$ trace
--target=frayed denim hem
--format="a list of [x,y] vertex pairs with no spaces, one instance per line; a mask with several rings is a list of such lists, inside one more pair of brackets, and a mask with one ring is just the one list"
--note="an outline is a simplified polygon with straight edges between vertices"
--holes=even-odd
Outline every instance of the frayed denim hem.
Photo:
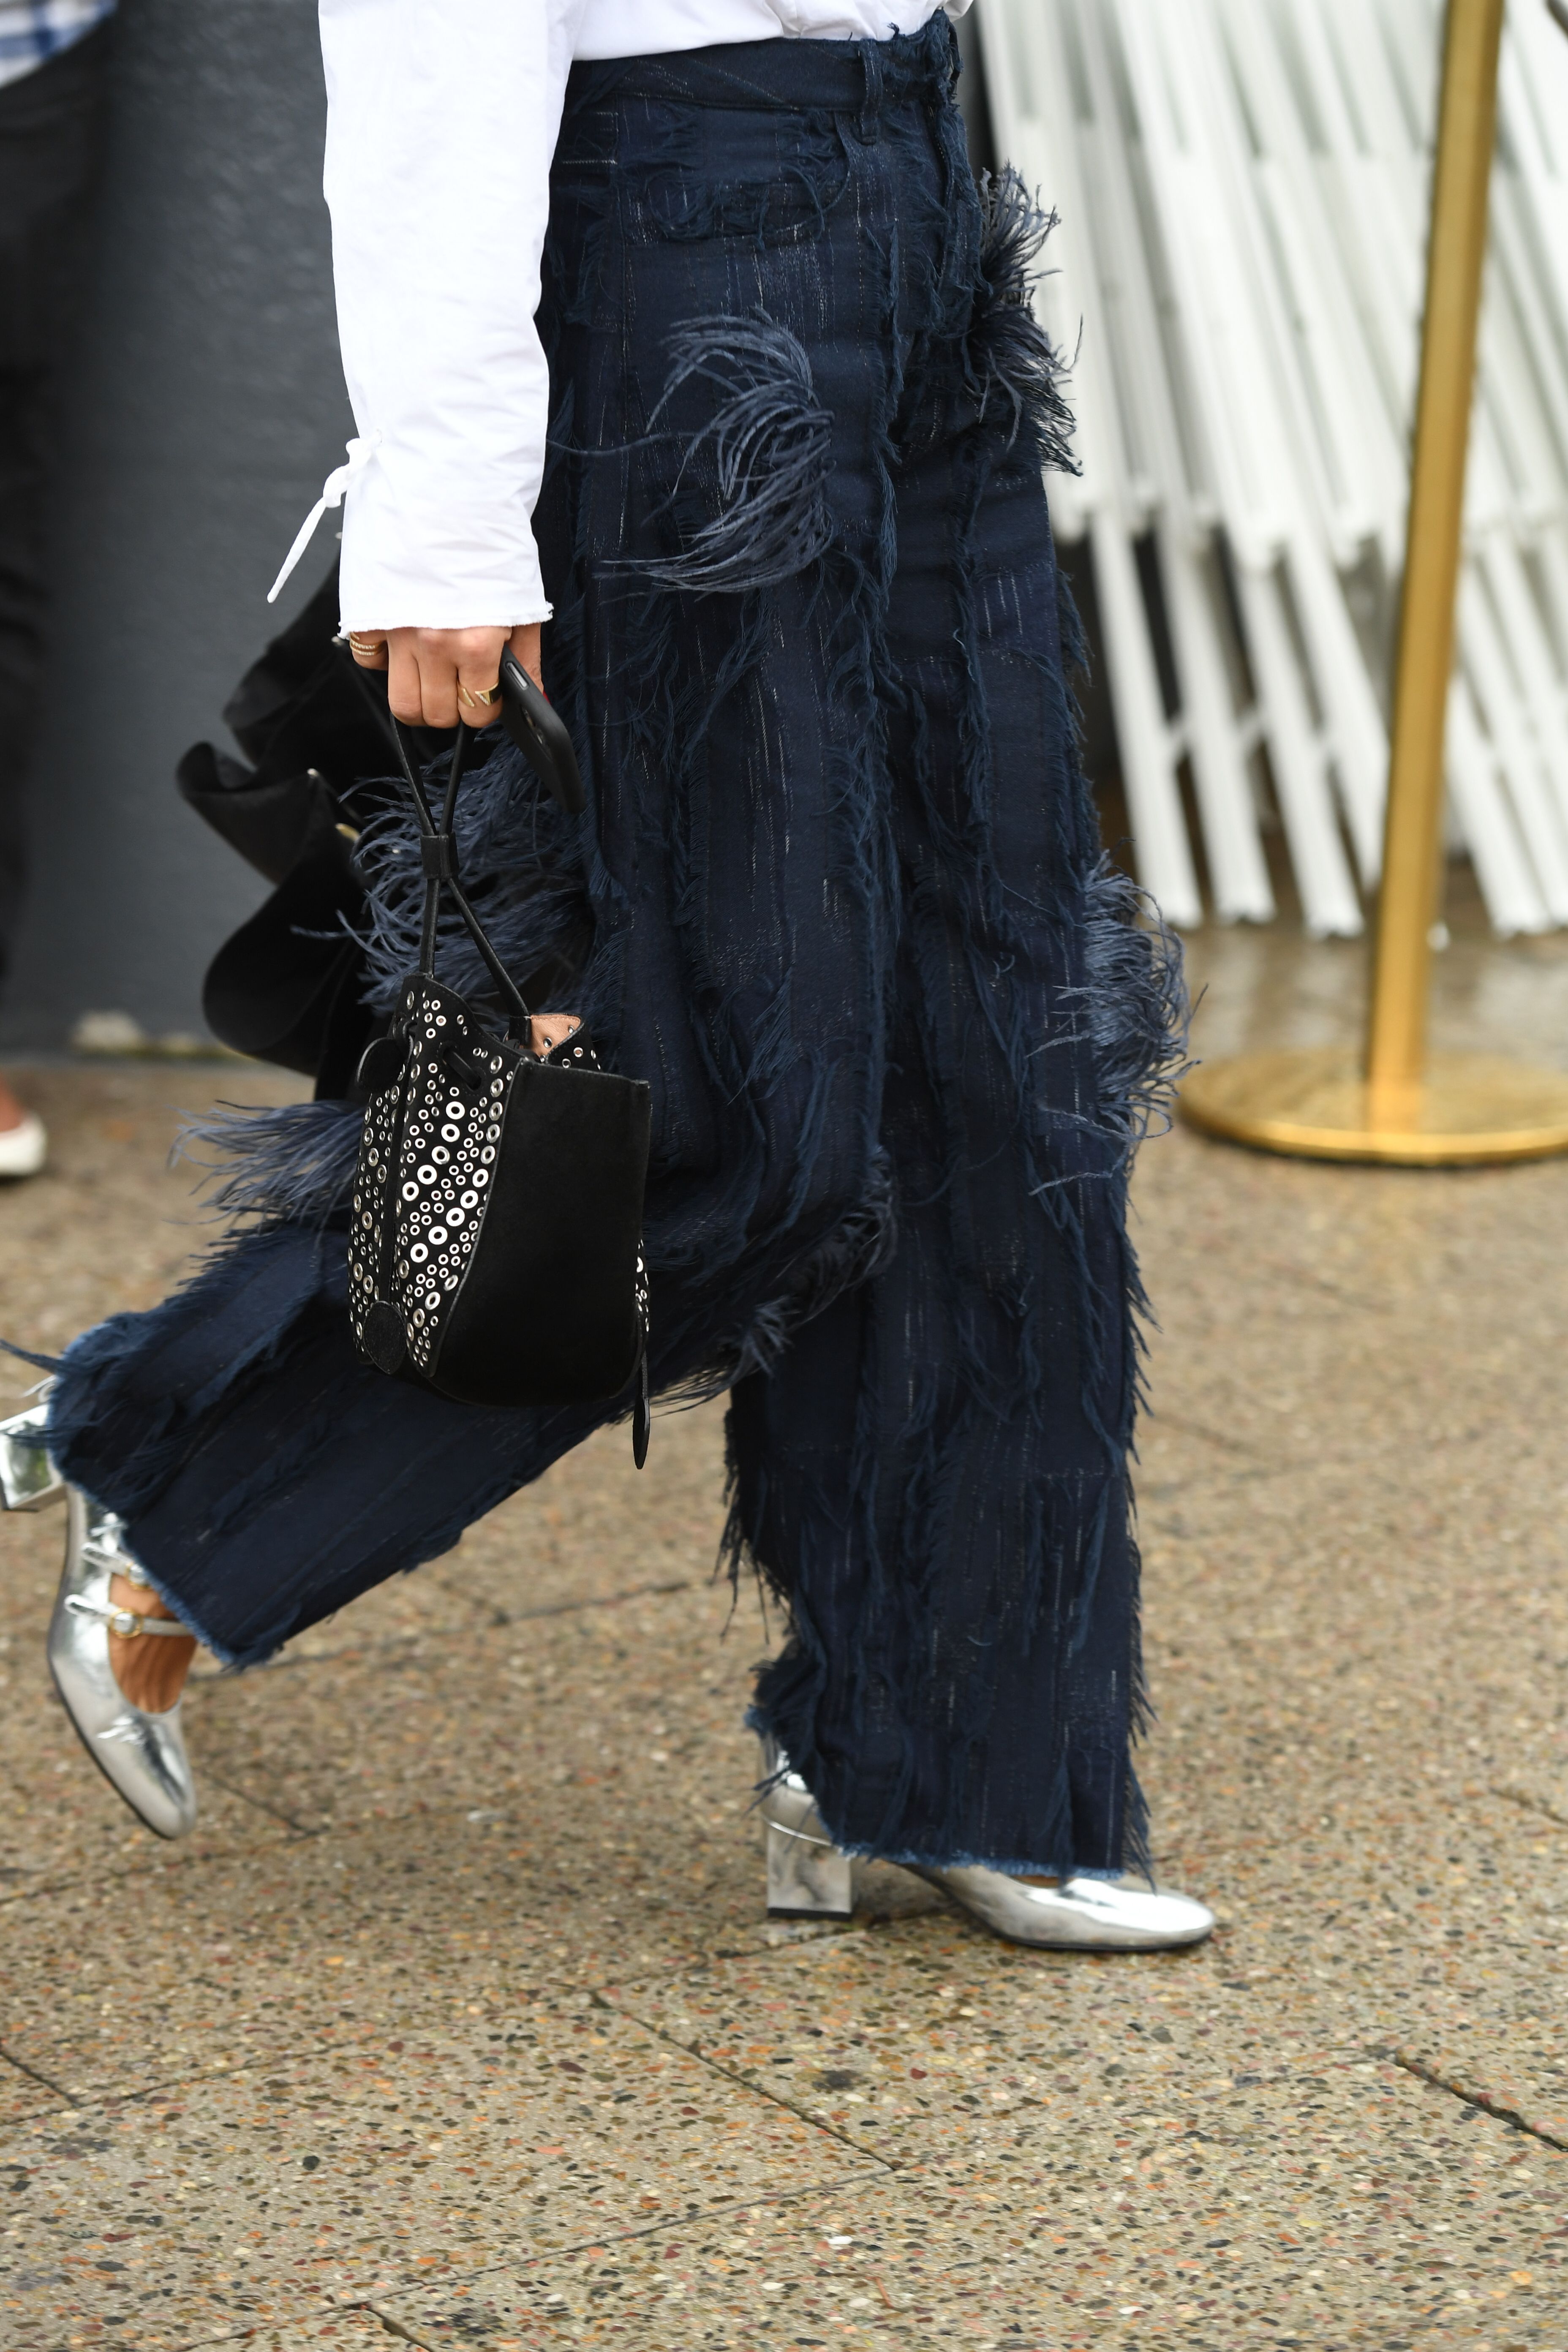
[[[813,1802],[836,1850],[854,1860],[883,1863],[917,1872],[962,1868],[985,1868],[1014,1877],[1043,1876],[1088,1879],[1114,1884],[1128,1876],[1142,1877],[1152,1886],[1155,1881],[1141,1823],[1130,1822],[1128,1843],[1133,1849],[1119,1865],[1089,1865],[1070,1859],[999,1854],[985,1849],[930,1849],[853,1837],[813,1790]],[[782,1748],[776,1731],[755,1705],[743,1717],[744,1727],[763,1740]],[[789,1771],[799,1769],[793,1759],[753,1783],[753,1810]]]
[[[204,1649],[216,1659],[226,1674],[237,1674],[265,1664],[279,1653],[281,1643],[249,1655],[238,1655],[226,1648],[206,1628],[179,1593],[157,1575],[122,1534],[120,1538],[120,1549],[134,1561],[139,1572],[166,1608]],[[79,1490],[96,1508],[110,1508],[82,1486]]]

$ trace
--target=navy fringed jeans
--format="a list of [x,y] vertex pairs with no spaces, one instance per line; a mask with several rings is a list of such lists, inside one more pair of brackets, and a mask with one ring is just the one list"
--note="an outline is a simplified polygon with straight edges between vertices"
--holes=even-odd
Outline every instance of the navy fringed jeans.
[[[542,317],[553,374],[552,461],[537,522],[558,616],[546,635],[547,686],[579,744],[591,811],[568,824],[505,749],[469,780],[459,825],[463,873],[511,964],[589,1020],[615,1066],[652,1081],[655,1130],[647,1216],[656,1383],[668,1395],[730,1390],[731,1559],[753,1562],[787,1603],[790,1640],[759,1681],[755,1713],[805,1773],[837,1838],[890,1858],[1109,1872],[1142,1848],[1129,1743],[1139,1705],[1135,1553],[1128,1519],[1138,1282],[1124,1227],[1128,1157],[1173,1055],[1173,964],[1103,863],[1074,751],[1042,461],[1060,457],[1065,419],[1026,287],[1044,229],[1013,179],[977,194],[952,98],[952,38],[944,19],[885,45],[782,41],[575,68],[558,156]],[[474,1411],[387,1380],[353,1358],[344,1307],[342,1200],[358,1113],[320,1103],[251,1120],[229,1196],[263,1213],[160,1309],[101,1325],[69,1350],[52,1411],[64,1473],[129,1521],[129,1542],[173,1607],[226,1659],[247,1664],[391,1574],[427,1559],[626,1402],[598,1412]],[[374,904],[372,989],[389,1004],[418,919],[396,820],[363,845]],[[479,975],[457,940],[444,967],[458,987]]]

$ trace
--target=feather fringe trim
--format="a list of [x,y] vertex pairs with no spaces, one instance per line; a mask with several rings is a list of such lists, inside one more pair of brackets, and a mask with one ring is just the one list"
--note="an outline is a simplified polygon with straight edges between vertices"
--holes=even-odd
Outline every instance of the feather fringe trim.
[[224,1104],[207,1117],[187,1120],[178,1133],[172,1158],[201,1169],[211,1215],[261,1224],[295,1223],[321,1226],[347,1206],[352,1192],[363,1122],[363,1111],[343,1102],[328,1100],[273,1108]]
[[1052,469],[1076,475],[1082,470],[1070,446],[1075,422],[1062,386],[1069,365],[1034,315],[1031,290],[1042,273],[1041,257],[1058,216],[1038,205],[1014,166],[1006,165],[998,174],[983,174],[980,188],[983,222],[977,289],[968,361],[978,389],[982,421],[994,404],[1003,406],[1009,416],[1008,446],[1026,426],[1038,443],[1043,464]]
[[1085,983],[1070,993],[1078,1000],[1083,1030],[1094,1050],[1102,1087],[1100,1123],[1118,1139],[1129,1156],[1151,1132],[1164,1132],[1172,1123],[1176,1087],[1191,1066],[1187,1051],[1190,1014],[1182,945],[1146,891],[1102,855],[1086,882]]

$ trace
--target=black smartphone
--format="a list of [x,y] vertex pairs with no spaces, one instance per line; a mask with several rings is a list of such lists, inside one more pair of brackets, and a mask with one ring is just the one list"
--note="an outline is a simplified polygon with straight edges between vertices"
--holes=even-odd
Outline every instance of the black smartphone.
[[501,723],[513,742],[563,811],[574,817],[584,812],[586,799],[570,736],[563,721],[509,647],[503,650],[500,658]]

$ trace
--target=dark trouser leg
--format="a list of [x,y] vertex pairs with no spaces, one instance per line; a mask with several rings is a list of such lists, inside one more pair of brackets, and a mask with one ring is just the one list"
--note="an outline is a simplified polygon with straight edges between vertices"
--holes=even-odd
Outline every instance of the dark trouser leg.
[[[1018,1180],[1015,1143],[974,1123],[956,1134],[921,1071],[921,1038],[911,1016],[889,1084],[887,1126],[899,1191],[900,1233],[891,1265],[801,1332],[775,1374],[752,1376],[734,1391],[730,1419],[738,1531],[789,1602],[793,1639],[759,1684],[759,1712],[800,1766],[840,1842],[896,1858],[968,1859],[1047,1870],[1115,1869],[1140,1843],[1139,1800],[1126,1763],[1137,1706],[1137,1560],[1130,1529],[1125,1455],[1104,1423],[1126,1372],[1126,1266],[1117,1192],[1109,1183],[1042,1205]],[[996,1221],[989,1231],[964,1231],[963,1192],[984,1195]]]
[[[899,1245],[883,1271],[801,1333],[777,1370],[738,1387],[731,1412],[736,1536],[788,1601],[794,1638],[759,1684],[759,1718],[778,1735],[841,1843],[889,1856],[1051,1870],[1114,1870],[1142,1847],[1142,1809],[1127,1753],[1139,1706],[1137,1560],[1128,1517],[1136,1274],[1124,1234],[1126,1137],[1140,1049],[1156,1065],[1165,1049],[1159,968],[1149,940],[1119,921],[1118,887],[1100,874],[1092,812],[1076,767],[1064,683],[1049,526],[1034,446],[972,428],[908,453],[898,473],[900,552],[889,614],[889,761],[900,890],[895,1010],[881,1127],[898,1192]],[[942,406],[941,353],[909,401],[912,433]],[[1109,930],[1128,951],[1113,983],[1096,982]]]
[[[732,1393],[730,1432],[738,1533],[788,1601],[793,1637],[759,1685],[759,1714],[800,1766],[840,1843],[897,1858],[980,1861],[1043,1870],[1115,1869],[1138,1843],[1138,1801],[1126,1760],[1137,1703],[1136,1554],[1131,1538],[1125,1464],[1082,1406],[1083,1348],[1072,1327],[1087,1249],[1090,1284],[1107,1307],[1108,1377],[1120,1369],[1121,1259],[1113,1230],[1052,1236],[1056,1298],[1029,1297],[1026,1281],[992,1295],[954,1260],[938,1153],[906,1134],[899,1154],[900,1242],[892,1265],[800,1332],[775,1374],[752,1376]],[[932,1118],[927,1144],[951,1140]]]
[[58,373],[74,317],[80,270],[81,234],[90,205],[100,144],[106,29],[96,32],[28,75],[0,89],[0,982],[9,966],[27,867],[25,787],[39,713],[43,655],[45,516],[61,387]]
[[590,1408],[552,1413],[480,1411],[387,1379],[355,1359],[348,1328],[342,1238],[288,1226],[219,1255],[196,1282],[146,1315],[114,1317],[76,1343],[52,1403],[51,1448],[65,1475],[126,1519],[132,1549],[167,1601],[227,1663],[250,1664],[385,1578],[450,1549],[467,1525],[542,1470],[604,1417]]

